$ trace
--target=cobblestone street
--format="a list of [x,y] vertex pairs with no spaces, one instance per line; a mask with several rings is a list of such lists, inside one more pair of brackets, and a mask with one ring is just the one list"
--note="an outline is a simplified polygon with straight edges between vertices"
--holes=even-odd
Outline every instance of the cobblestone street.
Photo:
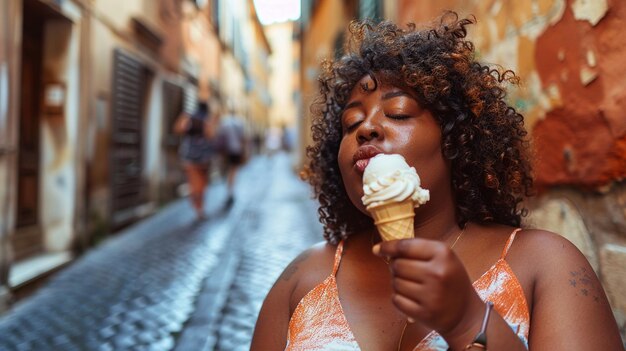
[[303,249],[322,239],[314,202],[310,198],[309,187],[294,176],[287,155],[279,154],[272,158],[260,157],[251,160],[239,175],[235,205],[229,209],[222,208],[226,197],[225,183],[219,181],[208,190],[208,220],[195,223],[193,213],[185,199],[173,203],[148,219],[120,233],[81,257],[55,277],[33,296],[19,303],[0,319],[0,350],[181,350],[247,350],[258,312],[267,292],[284,267]]

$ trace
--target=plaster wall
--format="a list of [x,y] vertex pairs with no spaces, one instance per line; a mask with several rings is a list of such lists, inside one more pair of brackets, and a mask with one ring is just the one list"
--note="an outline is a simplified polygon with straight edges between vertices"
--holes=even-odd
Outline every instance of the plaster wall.
[[303,35],[300,60],[301,59],[301,105],[303,109],[300,126],[298,129],[300,133],[299,138],[301,142],[300,155],[299,159],[306,163],[305,146],[313,144],[310,132],[311,126],[311,113],[310,108],[318,91],[317,79],[320,73],[319,69],[323,60],[334,57],[334,45],[336,38],[344,32],[351,18],[345,11],[344,5],[338,1],[325,0],[318,1],[308,27],[303,31]]
[[97,0],[93,2],[94,12],[96,14],[99,21],[105,21],[113,27],[118,29],[122,33],[129,33],[130,31],[128,19],[132,16],[137,16],[144,13],[144,1],[113,0]]
[[61,84],[65,87],[64,110],[63,115],[49,115],[44,112],[41,119],[41,182],[40,186],[41,202],[41,227],[43,232],[45,251],[62,251],[70,249],[73,236],[74,205],[76,189],[76,166],[77,138],[78,112],[80,104],[79,63],[79,32],[74,28],[79,24],[74,24],[65,20],[52,20],[45,24],[44,37],[44,57],[43,66],[44,82],[50,84]]
[[[201,14],[194,16],[185,16],[182,22],[181,29],[181,33],[182,43],[186,57],[198,68],[198,98],[201,100],[207,100],[212,94],[210,87],[210,83],[218,78],[220,74],[220,56],[222,52],[219,39],[211,24],[206,16]],[[191,13],[194,9],[188,8],[186,13]],[[187,7],[192,7],[192,4],[186,4]]]
[[233,55],[228,50],[220,57],[221,61],[220,65],[222,69],[222,72],[220,82],[220,91],[224,94],[225,100],[224,112],[228,112],[228,109],[232,107],[238,112],[243,112],[247,99],[244,93],[244,75],[241,67]]
[[161,171],[160,164],[164,162],[162,158],[161,147],[162,137],[164,134],[162,118],[163,113],[162,108],[163,104],[162,99],[166,98],[163,94],[163,82],[162,75],[157,75],[151,79],[150,85],[148,89],[148,100],[146,108],[146,119],[144,124],[145,134],[143,150],[145,150],[145,155],[143,168],[144,172],[144,178],[148,186],[148,199],[153,201],[159,198],[159,188],[163,175]]
[[295,75],[294,68],[293,43],[293,22],[284,22],[271,25],[267,27],[267,35],[273,49],[273,54],[270,60],[270,65],[272,69],[272,74],[270,78],[269,88],[272,99],[272,106],[270,109],[270,126],[276,127],[287,126],[293,126],[296,120],[297,114],[297,108],[293,99],[295,86],[293,80]]

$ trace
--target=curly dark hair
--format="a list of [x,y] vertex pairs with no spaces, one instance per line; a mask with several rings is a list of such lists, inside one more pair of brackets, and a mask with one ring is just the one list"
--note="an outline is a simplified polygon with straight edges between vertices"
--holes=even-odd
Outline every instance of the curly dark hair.
[[526,196],[532,195],[533,182],[528,154],[528,143],[523,123],[523,116],[505,102],[506,83],[517,84],[520,79],[511,71],[491,68],[476,61],[473,43],[466,39],[466,26],[475,23],[475,18],[460,19],[455,12],[446,12],[431,27],[418,30],[413,23],[405,30],[387,21],[376,25],[366,22],[351,22],[349,29],[351,38],[346,47],[346,54],[336,62],[324,61],[320,78],[320,94],[311,109],[313,114],[312,131],[313,145],[306,148],[309,159],[308,179],[320,204],[318,212],[323,225],[325,239],[333,244],[364,228],[372,225],[372,220],[363,214],[350,202],[343,183],[338,164],[338,151],[342,137],[341,114],[354,85],[367,74],[375,80],[381,77],[395,85],[413,91],[421,104],[431,112],[440,125],[442,133],[442,151],[445,158],[451,161],[451,178],[456,200],[456,219],[461,228],[469,221],[497,223],[518,226],[528,211],[520,204]]

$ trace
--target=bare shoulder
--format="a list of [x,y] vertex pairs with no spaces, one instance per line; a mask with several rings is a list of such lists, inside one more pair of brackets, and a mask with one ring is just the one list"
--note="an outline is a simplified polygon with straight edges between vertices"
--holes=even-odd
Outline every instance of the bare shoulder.
[[539,277],[543,274],[549,274],[566,269],[573,269],[578,270],[582,268],[590,268],[586,258],[574,244],[564,237],[560,235],[546,230],[536,229],[524,229],[517,235],[515,247],[511,249],[516,251],[517,256],[522,256],[527,268],[532,269]]
[[553,291],[581,299],[594,303],[605,301],[605,293],[597,276],[586,257],[576,246],[563,236],[548,231],[536,230],[524,230],[524,235],[520,236],[520,247],[524,248],[526,262],[532,262],[530,268],[535,278],[535,299],[540,298],[542,294],[549,294]]
[[274,284],[269,295],[277,294],[281,296],[283,301],[289,299],[298,288],[313,278],[321,275],[325,268],[330,272],[332,268],[332,259],[335,247],[325,242],[321,242],[314,245],[302,252],[291,261],[283,271]]
[[533,277],[531,320],[531,334],[530,343],[531,349],[604,350],[623,350],[617,326],[604,290],[595,272],[584,255],[578,248],[563,236],[547,231],[534,229],[521,231],[517,245],[517,258],[523,257],[526,269]]
[[[291,261],[279,278],[279,281],[287,282],[292,281],[298,282],[303,274],[305,275],[314,274],[314,271],[320,268],[320,264],[324,265],[328,259],[333,257],[335,249],[335,247],[325,242],[321,242],[314,245],[302,252]],[[330,264],[332,268],[332,260]]]
[[517,235],[514,243],[511,247],[507,260],[513,268],[515,272],[522,281],[528,284],[522,284],[536,292],[538,287],[542,287],[542,283],[546,283],[551,287],[558,286],[557,282],[568,282],[569,276],[591,274],[595,275],[587,259],[577,247],[566,238],[556,233],[540,229],[522,229]]
[[321,242],[314,245],[297,256],[285,269],[276,284],[288,284],[292,287],[289,300],[290,306],[290,311],[293,311],[300,300],[311,290],[329,276],[332,272],[334,257],[337,247],[326,242]]
[[300,254],[287,266],[266,297],[259,314],[250,350],[284,350],[287,337],[287,331],[290,318],[305,289],[316,279],[322,281],[324,274],[329,275],[332,270],[333,259],[335,247],[324,242],[313,246]]

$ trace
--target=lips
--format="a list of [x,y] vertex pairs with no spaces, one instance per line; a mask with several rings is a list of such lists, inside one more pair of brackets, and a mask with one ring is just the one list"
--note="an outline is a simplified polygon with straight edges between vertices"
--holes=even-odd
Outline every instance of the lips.
[[365,169],[369,163],[370,159],[360,159],[362,160],[358,160],[355,164],[356,169],[360,172],[363,173]]
[[363,173],[368,164],[370,159],[375,156],[384,152],[376,146],[370,145],[366,145],[358,148],[356,152],[353,157],[353,161],[356,169],[358,172]]

